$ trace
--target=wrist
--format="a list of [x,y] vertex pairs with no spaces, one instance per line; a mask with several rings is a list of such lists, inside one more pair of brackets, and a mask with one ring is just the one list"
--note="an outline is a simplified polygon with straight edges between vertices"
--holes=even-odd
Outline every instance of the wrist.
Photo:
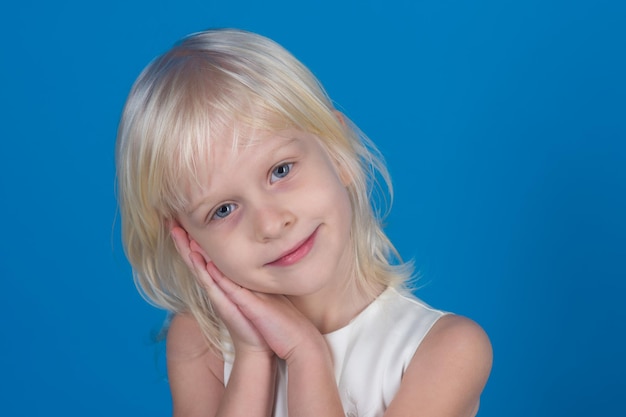
[[235,348],[234,357],[236,361],[243,362],[260,363],[258,364],[267,363],[272,363],[276,362],[276,355],[270,350],[263,350],[248,348]]
[[235,375],[244,376],[244,379],[249,381],[251,374],[260,383],[266,379],[266,378],[273,379],[277,369],[278,359],[272,352],[243,350],[244,351],[236,351],[233,360],[231,378]]
[[320,335],[319,337],[308,338],[299,344],[297,348],[293,349],[288,356],[284,358],[288,366],[292,367],[307,366],[318,367],[327,365],[332,367],[332,357],[328,346],[324,338]]

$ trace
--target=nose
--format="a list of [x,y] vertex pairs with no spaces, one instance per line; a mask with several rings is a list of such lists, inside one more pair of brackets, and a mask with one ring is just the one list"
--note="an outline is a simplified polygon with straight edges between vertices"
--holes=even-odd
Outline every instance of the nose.
[[291,211],[277,202],[272,202],[255,208],[254,223],[254,229],[257,240],[264,242],[278,238],[295,223],[296,216]]

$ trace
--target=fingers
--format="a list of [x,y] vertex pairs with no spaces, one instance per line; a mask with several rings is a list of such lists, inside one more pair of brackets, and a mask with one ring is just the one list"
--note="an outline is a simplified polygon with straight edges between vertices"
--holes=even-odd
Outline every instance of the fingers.
[[217,285],[226,296],[235,304],[240,306],[249,304],[254,302],[255,293],[237,284],[227,277],[216,267],[214,263],[211,262],[206,265],[206,269],[212,280],[214,285]]
[[200,253],[193,251],[189,252],[189,260],[191,263],[192,270],[195,274],[197,279],[209,290],[210,294],[214,292],[216,287],[219,289],[216,285],[213,279],[207,270],[207,264],[203,257]]
[[[256,329],[244,315],[235,301],[230,298],[235,294],[244,293],[243,289],[222,274],[209,258],[205,252],[195,240],[178,224],[172,223],[170,229],[171,236],[178,252],[195,276],[197,280],[204,288],[217,314],[222,318],[232,337],[236,350],[242,349],[268,352],[272,352]],[[249,296],[253,294],[245,290]]]
[[[271,352],[266,343],[257,330],[243,313],[236,302],[231,298],[233,294],[244,291],[249,292],[231,281],[222,274],[212,262],[207,263],[203,257],[199,252],[192,250],[190,254],[190,259],[192,264],[197,278],[203,285],[208,295],[215,310],[226,326],[232,338],[236,350],[241,351],[241,349],[267,352]],[[190,248],[193,248],[193,240]]]
[[[223,315],[234,314],[233,308],[237,308],[235,303],[231,302],[229,294],[235,293],[237,288],[240,288],[221,273],[213,263],[208,260],[202,249],[196,241],[190,238],[187,232],[181,226],[175,226],[171,228],[171,235],[177,250],[187,265],[194,274],[201,285],[203,285],[216,309]],[[213,277],[217,277],[220,281],[220,285],[218,285]]]
[[216,284],[212,275],[208,272],[207,268],[209,265],[216,269],[212,263],[207,264],[202,256],[197,252],[191,252],[190,259],[196,276],[200,282],[204,286],[211,301],[216,310],[221,317],[232,317],[236,314],[239,314],[236,304],[232,303],[220,286]]
[[206,287],[213,288],[215,285],[212,278],[206,270],[207,262],[210,262],[202,249],[197,242],[189,237],[188,233],[181,226],[175,226],[171,228],[170,232],[176,248],[186,265],[194,272],[199,281]]
[[259,293],[240,286],[222,273],[214,263],[210,261],[198,243],[180,226],[173,226],[170,231],[177,250],[206,292],[216,312],[221,318],[231,334],[236,350],[249,349],[275,352],[281,358],[288,358],[306,338],[322,337],[311,324],[284,296]]
[[190,256],[191,252],[190,243],[189,237],[187,233],[181,226],[175,226],[170,228],[170,233],[177,251],[189,268],[193,270],[193,266],[191,262]]
[[205,265],[206,270],[212,281],[212,285],[218,287],[221,293],[234,305],[238,307],[239,311],[245,315],[249,319],[254,320],[258,320],[271,309],[272,300],[278,296],[268,296],[262,293],[253,291],[239,285],[226,276],[211,262]]
[[190,236],[185,229],[181,227],[178,223],[170,222],[170,233],[176,248],[180,255],[191,269],[192,265],[189,260],[192,252],[196,252],[202,255],[206,263],[210,262],[210,258],[198,243],[192,238]]
[[190,246],[191,251],[201,253],[203,252],[202,248],[199,245],[195,240],[190,240],[189,246]]
[[170,231],[174,243],[179,254],[198,280],[207,290],[212,301],[220,303],[224,297],[250,314],[258,308],[261,301],[258,297],[261,295],[244,288],[234,282],[224,275],[208,258],[204,251],[197,242],[190,237],[186,230],[177,224],[172,224]]
[[196,252],[202,255],[206,263],[210,263],[211,262],[210,258],[204,250],[194,239],[190,239],[190,249],[192,252]]

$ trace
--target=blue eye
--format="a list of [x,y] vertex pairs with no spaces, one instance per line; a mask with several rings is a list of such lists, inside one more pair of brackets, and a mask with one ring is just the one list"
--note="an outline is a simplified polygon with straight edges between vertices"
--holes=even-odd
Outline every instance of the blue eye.
[[231,203],[230,204],[226,204],[222,205],[217,208],[212,216],[212,219],[222,219],[228,216],[235,210],[236,206],[235,204]]
[[286,163],[278,166],[272,170],[270,182],[272,183],[287,176],[289,173],[293,165],[293,163]]

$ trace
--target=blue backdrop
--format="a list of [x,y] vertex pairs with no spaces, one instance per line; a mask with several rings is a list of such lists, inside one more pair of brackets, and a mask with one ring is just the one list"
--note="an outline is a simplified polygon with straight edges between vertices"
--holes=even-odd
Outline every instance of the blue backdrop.
[[626,7],[617,1],[369,1],[123,1],[94,2],[62,1],[26,1],[4,7],[0,17],[1,143],[0,186],[1,196],[0,287],[0,414],[10,416],[63,415],[67,416],[170,415],[171,409],[161,345],[150,341],[165,314],[144,302],[136,291],[120,244],[114,190],[114,145],[118,118],[132,82],[148,61],[186,34],[209,27],[233,26],[259,32],[285,45],[318,75],[339,107],[379,145],[387,159],[396,187],[395,207],[388,219],[388,231],[405,258],[413,258],[421,273],[421,297],[437,307],[470,316],[482,324],[492,338],[495,354],[493,373],[484,394],[480,417],[519,416],[626,415],[624,400],[626,361],[624,297],[626,284]]

